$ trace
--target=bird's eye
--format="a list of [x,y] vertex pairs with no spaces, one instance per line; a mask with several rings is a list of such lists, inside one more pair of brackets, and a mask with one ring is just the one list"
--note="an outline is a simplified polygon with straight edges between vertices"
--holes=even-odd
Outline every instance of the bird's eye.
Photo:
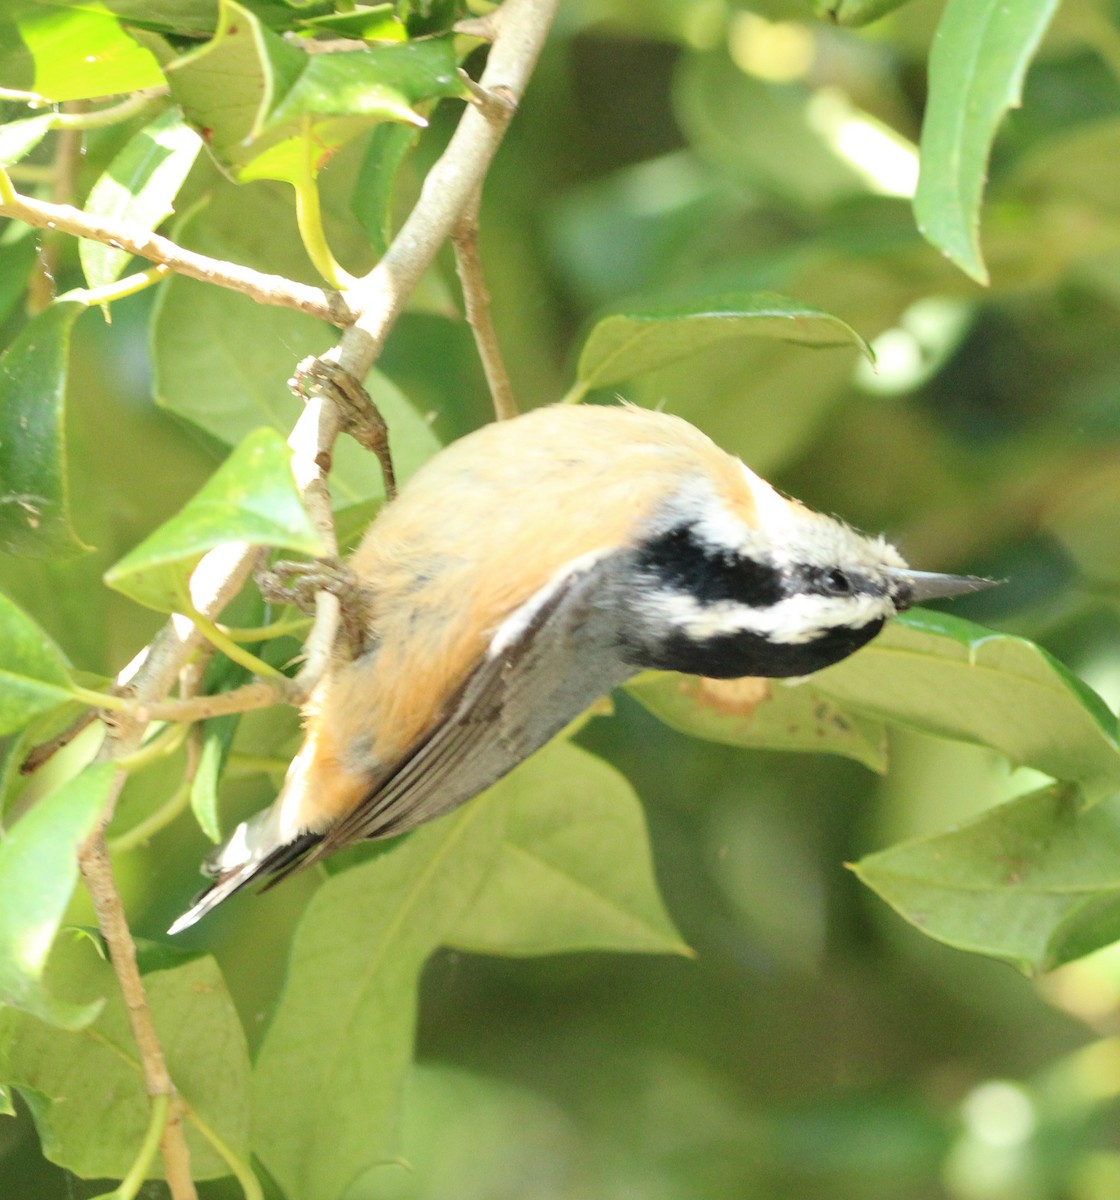
[[852,584],[850,578],[842,570],[834,568],[828,571],[825,577],[828,588],[837,595],[849,595],[852,590]]

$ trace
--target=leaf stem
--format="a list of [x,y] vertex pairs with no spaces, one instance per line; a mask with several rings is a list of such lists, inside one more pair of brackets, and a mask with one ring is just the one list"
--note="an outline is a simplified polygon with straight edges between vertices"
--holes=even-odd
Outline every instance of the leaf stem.
[[322,223],[322,216],[314,162],[314,145],[310,114],[304,114],[301,123],[300,153],[298,177],[292,181],[295,192],[296,220],[302,242],[312,263],[321,276],[335,289],[342,290],[354,281],[339,265],[330,251]]
[[68,689],[71,696],[76,700],[95,708],[114,712],[131,713],[135,711],[137,706],[135,702],[129,698],[86,688],[71,682]]
[[162,1094],[152,1098],[148,1128],[136,1158],[125,1177],[114,1191],[99,1196],[95,1200],[134,1200],[144,1183],[159,1147],[170,1109],[170,1095]]
[[578,404],[584,399],[589,389],[586,383],[577,380],[559,402],[562,404]]
[[123,122],[154,106],[155,101],[168,95],[167,87],[159,87],[139,91],[115,104],[101,109],[78,113],[62,111],[52,115],[51,129],[74,129],[81,130],[102,127]]
[[263,626],[245,628],[221,626],[226,635],[235,641],[242,642],[259,642],[301,632],[311,624],[310,617],[300,617],[279,620]]
[[208,1142],[229,1167],[241,1187],[245,1200],[264,1200],[263,1190],[259,1181],[251,1166],[240,1158],[198,1115],[193,1109],[188,1109],[187,1114],[192,1124]]
[[287,677],[281,672],[239,645],[213,621],[198,610],[183,589],[179,596],[181,611],[191,620],[198,632],[233,661],[243,666],[255,675],[265,679],[287,682]]
[[117,759],[117,765],[129,772],[139,770],[155,761],[172,753],[180,747],[188,734],[190,728],[188,724],[171,723],[167,725],[138,749]]
[[61,301],[73,301],[91,307],[107,304],[142,291],[167,277],[171,272],[171,268],[165,264],[160,264],[105,285],[89,289],[78,288],[70,290],[58,298]]

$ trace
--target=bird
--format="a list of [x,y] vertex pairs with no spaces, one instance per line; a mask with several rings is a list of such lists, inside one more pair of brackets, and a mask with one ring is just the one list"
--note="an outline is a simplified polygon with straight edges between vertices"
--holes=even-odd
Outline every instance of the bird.
[[965,594],[992,585],[990,579],[913,571],[892,544],[789,499],[681,417],[630,405],[554,405],[483,426],[436,453],[378,513],[349,562],[360,596],[360,646],[339,647],[305,707],[303,742],[272,805],[239,825],[202,867],[212,881],[168,932],[178,933],[255,879],[277,880],[355,842],[400,835],[467,802],[513,769],[600,697],[644,670],[668,670],[717,678],[805,676],[836,663],[868,643],[892,616],[923,600]]

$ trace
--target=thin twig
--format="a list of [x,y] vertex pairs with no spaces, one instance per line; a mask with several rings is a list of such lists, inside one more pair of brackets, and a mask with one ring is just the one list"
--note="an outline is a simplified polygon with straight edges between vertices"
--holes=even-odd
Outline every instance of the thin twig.
[[[333,446],[342,428],[341,414],[333,402],[321,391],[309,397],[288,441],[292,454],[292,468],[298,491],[311,520],[323,541],[325,557],[337,558],[338,550],[328,479],[332,463]],[[304,644],[304,661],[294,683],[307,696],[326,669],[332,655],[341,619],[341,608],[338,596],[325,589],[315,595],[315,615],[311,630]]]
[[518,409],[491,316],[490,299],[479,250],[479,220],[480,194],[476,192],[471,202],[453,231],[452,238],[458,275],[462,286],[466,318],[471,327],[490,391],[496,418],[502,420],[518,416]]
[[78,735],[99,717],[95,709],[82,714],[72,724],[50,739],[31,748],[18,769],[21,775],[30,775],[36,772],[57,753],[70,744]]
[[[174,1200],[196,1200],[197,1195],[190,1170],[189,1154],[182,1128],[178,1097],[168,1072],[164,1055],[148,1004],[137,962],[135,946],[116,885],[102,826],[82,844],[79,859],[82,875],[95,907],[99,927],[107,945],[111,961],[123,995],[132,1034],[140,1056],[147,1091],[154,1103],[168,1104],[169,1116],[163,1127],[160,1145],[168,1185]],[[125,777],[123,771],[117,775],[116,790],[118,794]]]
[[164,86],[137,91],[119,102],[104,108],[80,112],[70,112],[64,111],[54,114],[51,123],[52,129],[85,130],[120,123],[132,118],[152,107],[157,99],[167,96],[170,90]]
[[271,681],[256,681],[226,692],[151,703],[136,707],[138,714],[152,720],[191,722],[206,720],[216,716],[245,712],[281,704],[293,705],[299,702],[301,694],[292,680],[282,684]]
[[315,287],[194,252],[145,229],[92,216],[70,205],[40,201],[5,188],[6,194],[0,197],[0,216],[14,218],[34,227],[60,231],[122,249],[188,277],[243,293],[258,302],[294,309],[344,327],[353,319],[353,313],[341,295],[328,289]]

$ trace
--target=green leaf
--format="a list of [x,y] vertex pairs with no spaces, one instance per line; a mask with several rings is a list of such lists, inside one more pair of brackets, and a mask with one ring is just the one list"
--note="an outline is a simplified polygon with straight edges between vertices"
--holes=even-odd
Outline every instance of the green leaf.
[[1075,787],[1056,784],[1006,803],[951,831],[904,843],[864,858],[853,868],[862,880],[923,933],[951,945],[1006,960],[1028,974],[1047,971],[1120,938],[1120,797],[1086,810]]
[[434,98],[464,96],[464,89],[456,73],[457,63],[451,38],[436,38],[363,50],[307,56],[304,71],[270,114],[265,131],[271,135],[281,132],[294,134],[302,117],[358,117],[401,120],[414,125],[426,124],[410,106]]
[[407,31],[402,21],[396,16],[393,3],[383,3],[350,12],[330,13],[298,20],[298,24],[314,32],[328,30],[341,36],[372,41],[404,41],[407,37]]
[[944,614],[917,610],[890,622],[882,634],[852,657],[813,676],[813,683],[824,695],[875,718],[949,738],[991,747],[1018,765],[1032,766],[1058,779],[1082,784],[1094,799],[1120,784],[1120,758],[1115,717],[1099,697],[1044,650],[1026,639],[998,634]]
[[70,698],[66,660],[59,649],[38,626],[8,599],[0,594],[0,735],[16,732],[38,715],[67,702]]
[[128,26],[185,37],[196,38],[213,34],[218,18],[218,0],[51,0],[55,5],[87,10],[111,12]]
[[28,322],[0,359],[0,550],[15,555],[52,558],[68,557],[89,550],[76,535],[70,519],[65,441],[65,398],[71,330],[84,305],[57,301]]
[[230,0],[220,0],[218,27],[212,40],[169,65],[168,76],[172,94],[187,119],[199,131],[217,161],[227,167],[237,167],[253,157],[252,142],[259,135],[265,119],[277,101],[298,77],[308,56],[263,26],[252,13]]
[[813,5],[816,16],[843,26],[859,27],[870,23],[905,4],[909,0],[814,0]]
[[260,429],[249,434],[199,492],[180,511],[110,569],[104,577],[107,584],[141,603],[165,612],[180,609],[190,573],[205,553],[215,547],[238,541],[287,549],[313,556],[322,553],[322,543],[303,508],[293,479],[288,446],[273,429]]
[[627,690],[655,716],[676,730],[711,741],[748,748],[841,754],[882,773],[886,768],[886,738],[882,722],[851,711],[822,694],[810,679],[793,684],[785,681],[756,679],[720,680],[649,672],[629,684]]
[[28,153],[35,148],[50,129],[55,115],[48,113],[10,122],[0,126],[0,167],[9,167],[20,161]]
[[[286,384],[296,358],[323,352],[336,340],[326,327],[312,318],[289,310],[255,304],[233,292],[177,277],[163,285],[154,332],[157,402],[229,445],[237,442],[253,429],[265,424],[287,437],[302,408]],[[438,449],[440,444],[428,423],[389,380],[373,371],[364,384],[387,421],[398,480],[405,480]],[[340,509],[384,496],[377,463],[351,439],[343,437],[336,446],[330,482],[335,504]],[[201,248],[220,257],[245,258],[228,252],[223,238],[208,237]],[[263,220],[272,209],[263,205],[259,213]]]
[[433,98],[462,96],[452,41],[434,39],[358,51],[311,56],[299,78],[268,118],[251,161],[242,166],[238,177],[244,180],[271,178],[298,184],[305,172],[306,138],[310,138],[314,153],[313,170],[317,172],[339,148],[377,122],[398,121],[413,129],[428,125],[426,120],[413,106]]
[[[47,1158],[83,1178],[122,1178],[133,1162],[149,1121],[149,1102],[124,1003],[109,966],[86,952],[81,959],[86,988],[93,983],[109,997],[97,1021],[79,1031],[62,1035],[35,1020],[13,1012],[0,1013],[0,1076],[21,1092],[31,1107]],[[241,1160],[248,1160],[250,1067],[245,1037],[220,969],[210,956],[200,956],[169,969],[144,974],[148,1002],[173,1080],[188,1109],[184,1119],[193,1176],[199,1180],[227,1176],[231,1169],[200,1130],[203,1124]],[[152,1166],[153,1176],[163,1177],[159,1156]]]
[[538,955],[590,949],[691,954],[665,911],[653,875],[647,832],[640,802],[627,781],[615,770],[589,752],[559,741],[524,763],[507,784],[509,806],[500,856],[473,903],[447,936],[448,944],[481,953]]
[[[185,124],[177,109],[168,109],[128,141],[94,185],[85,204],[85,212],[147,230],[154,230],[173,210],[173,202],[189,172],[202,145],[200,137]],[[94,288],[119,279],[132,257],[130,253],[90,240],[80,240],[79,255],[89,285]]]
[[[373,860],[330,878],[317,890],[295,934],[284,990],[264,1039],[254,1070],[254,1150],[290,1200],[337,1200],[359,1171],[393,1155],[402,1087],[412,1055],[418,978],[425,959],[444,941],[485,880],[500,853],[504,810],[499,787],[445,818],[424,827]],[[325,988],[333,999],[324,1004]]]
[[38,261],[37,241],[29,226],[22,236],[0,245],[0,322],[6,321],[24,297],[31,274]]
[[218,784],[240,720],[239,713],[209,719],[204,725],[197,769],[191,782],[190,799],[191,809],[203,833],[215,844],[223,840],[218,814]]
[[44,988],[43,975],[52,945],[78,880],[78,846],[93,830],[103,809],[115,770],[112,764],[93,765],[39,801],[0,839],[0,894],[5,898],[0,910],[0,1003],[21,1009],[54,1026],[74,1030],[88,1024],[98,1013],[100,1004],[77,1005],[57,998]]
[[[201,829],[216,844],[222,837],[218,814],[218,787],[233,740],[241,720],[241,714],[235,713],[212,718],[202,723],[201,746],[195,774],[191,782],[190,801],[192,811]],[[214,656],[206,673],[204,693],[209,694],[231,690],[250,680],[251,676],[246,668],[222,656]]]
[[11,1091],[4,1086],[0,1086],[0,1115],[15,1116],[16,1112],[13,1104]]
[[9,17],[0,20],[0,86],[32,92],[53,103],[70,100],[106,97],[162,85],[165,80],[153,55],[125,33],[114,16],[97,12],[45,8],[35,4],[16,3],[9,10]]
[[351,202],[352,209],[368,236],[375,252],[380,256],[387,250],[392,236],[393,192],[400,167],[419,136],[415,127],[397,123],[384,123],[373,130],[362,165],[358,182],[353,192]]
[[1019,104],[1025,73],[1060,0],[948,0],[939,24],[930,57],[929,98],[923,122],[920,177],[914,203],[917,224],[924,237],[974,280],[986,285],[988,277],[979,242],[980,210],[990,149],[1005,112]]
[[581,352],[577,372],[579,392],[627,380],[727,340],[747,336],[765,337],[820,347],[857,346],[870,358],[872,354],[863,339],[843,321],[811,306],[770,292],[740,293],[651,307],[605,317],[595,325]]
[[431,98],[461,95],[452,39],[437,39],[331,54],[307,55],[264,27],[255,16],[231,0],[222,0],[219,28],[212,42],[178,60],[169,70],[173,93],[190,122],[203,131],[216,160],[240,180],[267,178],[296,182],[303,176],[304,140],[311,137],[318,167],[327,161],[336,149],[378,120],[398,120],[421,126],[427,123],[411,106]]

